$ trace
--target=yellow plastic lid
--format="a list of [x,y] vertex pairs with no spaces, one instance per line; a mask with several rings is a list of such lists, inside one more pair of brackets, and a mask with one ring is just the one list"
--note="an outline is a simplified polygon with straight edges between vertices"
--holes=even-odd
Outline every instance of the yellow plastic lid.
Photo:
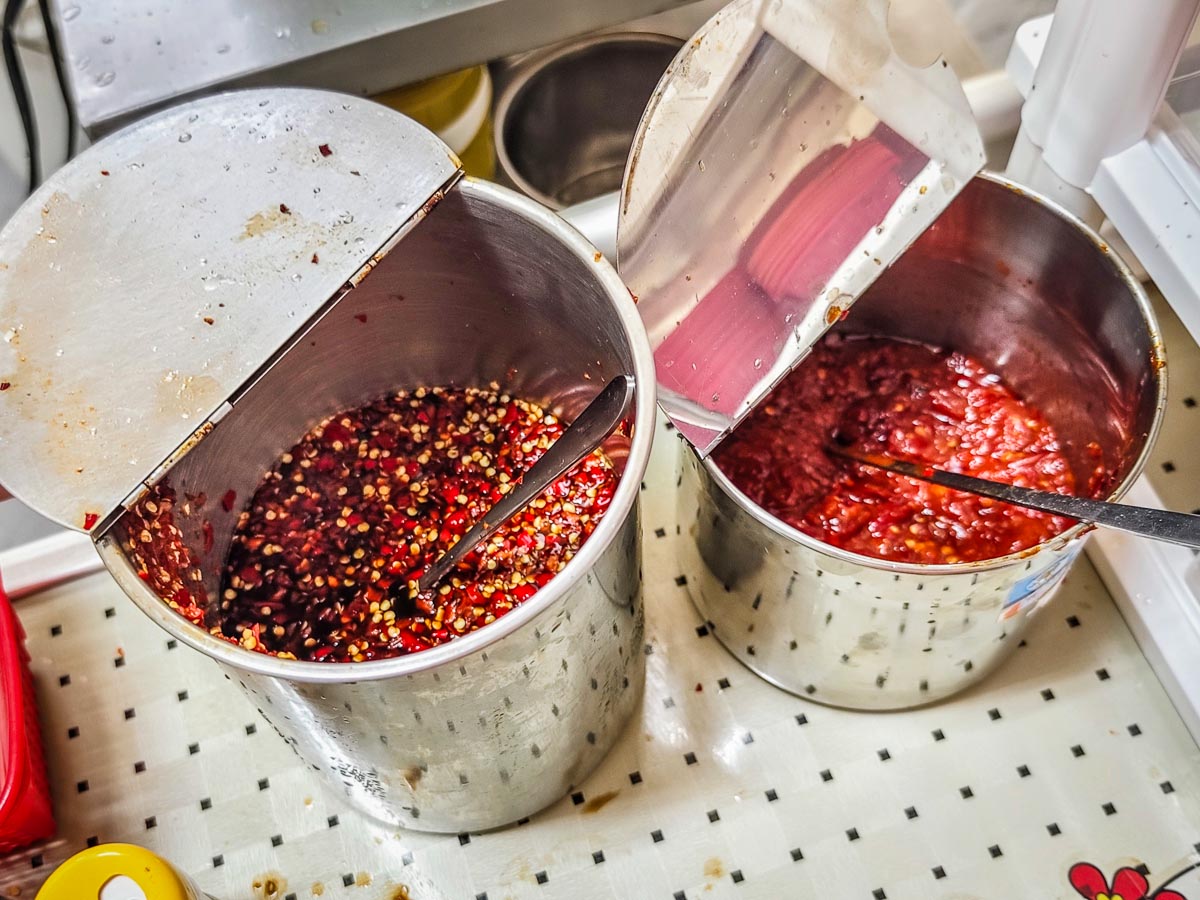
[[129,844],[112,843],[95,846],[79,853],[62,863],[48,878],[36,896],[36,900],[202,900],[202,896],[168,863],[149,850]]
[[406,115],[433,132],[458,155],[467,174],[490,179],[495,173],[495,156],[491,133],[491,115],[492,85],[487,65],[480,66],[453,72],[375,95],[371,99]]
[[469,106],[487,75],[486,66],[479,66],[436,77],[375,95],[373,100],[407,115],[434,132],[442,130],[461,115]]

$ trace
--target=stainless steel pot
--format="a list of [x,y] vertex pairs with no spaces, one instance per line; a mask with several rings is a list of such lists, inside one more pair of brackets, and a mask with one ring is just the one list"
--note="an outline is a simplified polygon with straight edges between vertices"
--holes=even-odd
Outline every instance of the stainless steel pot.
[[557,210],[619,189],[629,150],[642,113],[655,87],[683,42],[675,38],[651,33],[609,33],[587,37],[523,59],[513,71],[498,100],[495,118],[495,140],[501,176],[527,195]]
[[[774,518],[742,494],[713,463],[686,449],[681,455],[680,523],[690,539],[680,542],[692,597],[714,635],[751,670],[785,689],[823,703],[859,709],[901,709],[947,697],[984,677],[1014,649],[1034,612],[1049,598],[1081,548],[1083,525],[1023,553],[966,565],[913,565],[881,561],[827,546]],[[1160,422],[1165,396],[1162,346],[1153,312],[1137,281],[1091,230],[1052,203],[996,176],[975,178],[929,231],[855,304],[841,331],[899,336],[958,349],[980,358],[1047,416],[1063,440],[1076,473],[1087,471],[1087,445],[1097,441],[1118,485],[1110,496],[1117,499],[1142,469]]]
[[[168,475],[179,494],[250,497],[263,472],[318,418],[406,386],[499,382],[520,395],[544,402],[571,418],[615,373],[632,372],[638,381],[631,438],[613,437],[606,448],[623,474],[610,511],[578,555],[532,600],[478,632],[418,655],[358,664],[309,663],[261,655],[218,639],[173,613],[139,577],[127,557],[121,522],[99,542],[100,555],[124,590],[143,611],[175,637],[211,657],[251,695],[262,713],[302,758],[340,787],[357,807],[379,819],[417,829],[450,832],[498,827],[539,810],[583,782],[618,736],[641,697],[644,669],[637,491],[649,457],[655,413],[651,356],[636,310],[616,273],[580,235],[548,211],[504,188],[466,179],[455,188],[281,359]],[[211,501],[177,522],[200,564],[205,588],[213,597],[238,513]],[[204,523],[212,527],[211,549],[204,551]]]

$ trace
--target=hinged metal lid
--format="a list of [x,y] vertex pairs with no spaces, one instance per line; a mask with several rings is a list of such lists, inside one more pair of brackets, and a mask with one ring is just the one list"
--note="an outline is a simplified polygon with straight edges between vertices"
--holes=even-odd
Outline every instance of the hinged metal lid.
[[940,60],[926,70],[910,66],[894,52],[887,33],[888,0],[732,0],[687,43],[660,83],[639,126],[625,175],[618,233],[618,270],[635,295],[655,353],[660,403],[684,436],[705,456],[803,358],[814,343],[941,212],[984,163],[982,141],[957,78]]
[[101,526],[148,482],[210,430],[237,391],[311,319],[353,284],[458,179],[460,163],[436,136],[403,116],[366,100],[314,90],[272,89],[230,93],[191,102],[150,117],[92,146],[41,186],[0,233],[0,484],[44,515],[80,531]]

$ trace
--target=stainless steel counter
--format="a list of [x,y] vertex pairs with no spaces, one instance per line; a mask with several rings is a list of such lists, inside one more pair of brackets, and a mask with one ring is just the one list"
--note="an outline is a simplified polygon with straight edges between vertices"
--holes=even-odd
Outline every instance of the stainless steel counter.
[[432,75],[541,46],[579,34],[685,5],[687,0],[453,0],[341,0],[257,0],[251,4],[240,0],[113,0],[105,4],[86,4],[76,0],[49,0],[68,62],[69,87],[83,129],[94,138],[160,107],[197,94],[246,85],[304,85],[367,95]]

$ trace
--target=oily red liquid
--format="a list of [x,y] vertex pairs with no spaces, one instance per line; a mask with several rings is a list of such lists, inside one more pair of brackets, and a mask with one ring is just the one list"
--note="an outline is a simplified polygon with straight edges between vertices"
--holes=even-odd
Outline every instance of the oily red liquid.
[[1070,527],[1074,521],[943,488],[829,456],[823,449],[834,440],[860,450],[1016,485],[1068,494],[1075,493],[1076,481],[1050,424],[977,361],[963,354],[896,340],[829,335],[718,449],[714,461],[743,492],[770,513],[825,543],[871,557],[911,563],[946,564],[989,559],[1030,548]]

